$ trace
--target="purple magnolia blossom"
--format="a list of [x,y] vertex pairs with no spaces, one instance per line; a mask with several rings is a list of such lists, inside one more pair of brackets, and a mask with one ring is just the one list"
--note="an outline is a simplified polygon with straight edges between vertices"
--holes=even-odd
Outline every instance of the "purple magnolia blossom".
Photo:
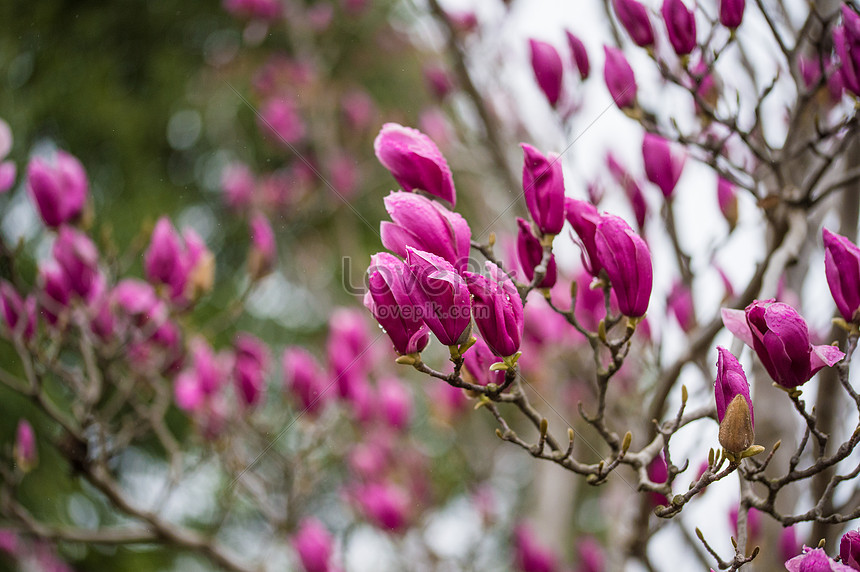
[[157,222],[154,228],[149,246],[144,254],[144,270],[149,281],[169,285],[174,293],[183,291],[185,287],[185,280],[187,276],[184,250],[180,236],[168,218],[163,216]]
[[860,570],[860,531],[852,530],[845,534],[840,541],[840,556],[842,563],[851,567],[856,570]]
[[602,267],[597,256],[597,251],[595,241],[597,226],[600,221],[600,215],[594,205],[586,201],[576,199],[566,198],[565,204],[566,217],[579,238],[578,243],[580,247],[583,266],[592,276],[598,276]]
[[590,71],[590,65],[587,51],[582,41],[576,36],[569,31],[566,30],[565,32],[569,47],[571,51],[573,63],[575,67],[578,71],[582,80],[584,80],[588,78]]
[[634,73],[622,50],[609,46],[604,46],[605,57],[604,74],[605,83],[614,102],[622,110],[635,107],[637,100],[637,86]]
[[60,229],[52,249],[53,255],[58,264],[66,274],[72,290],[83,299],[88,300],[97,288],[99,275],[98,266],[98,252],[94,244],[87,235],[67,225],[63,225]]
[[253,279],[258,279],[270,273],[275,265],[277,257],[277,247],[274,232],[268,219],[265,215],[258,213],[251,218],[250,227],[251,246],[248,257],[248,263],[249,273]]
[[522,180],[526,204],[533,220],[541,233],[554,235],[560,232],[564,223],[564,184],[562,166],[560,159],[555,153],[544,154],[528,144],[521,144],[524,154],[524,160]]
[[718,347],[717,374],[714,387],[718,420],[720,424],[719,437],[720,444],[728,451],[735,454],[741,453],[753,445],[754,437],[754,418],[749,385],[742,367],[733,354],[722,347]]
[[860,95],[860,16],[846,4],[842,4],[842,25],[834,29],[833,34],[834,47],[840,61],[840,74],[845,87],[856,95]]
[[471,231],[465,219],[460,215],[447,209],[438,203],[419,195],[403,192],[393,192],[383,199],[385,206],[393,222],[383,221],[380,226],[382,242],[387,249],[402,257],[406,256],[407,248],[411,247],[438,255],[446,260],[459,270],[466,269],[469,259]]
[[393,123],[385,123],[374,142],[375,154],[382,165],[389,170],[400,186],[406,191],[419,189],[448,202],[453,207],[457,201],[452,175],[446,160],[434,142],[426,135],[418,130]]
[[30,295],[25,299],[21,297],[12,284],[4,280],[0,280],[0,310],[8,332],[13,335],[22,335],[25,340],[30,340],[35,332],[36,322],[36,299]]
[[302,347],[295,346],[286,348],[282,358],[284,385],[285,390],[292,394],[302,409],[311,415],[315,415],[322,409],[326,402],[326,395],[327,383],[322,371],[315,357]]
[[735,356],[725,348],[718,346],[717,375],[714,387],[718,421],[723,422],[728,406],[736,396],[740,395],[746,400],[752,422],[754,425],[754,417],[749,385],[742,367]]
[[624,220],[616,216],[603,214],[594,234],[598,260],[605,270],[616,295],[621,313],[630,317],[644,316],[649,304],[653,278],[650,252],[644,240],[632,230]]
[[524,318],[522,301],[512,281],[494,264],[488,261],[485,265],[490,278],[477,274],[466,272],[464,276],[473,297],[473,311],[476,323],[483,338],[493,353],[501,357],[510,357],[518,351],[522,337],[524,325]]
[[595,538],[591,536],[584,536],[577,542],[577,548],[580,558],[580,562],[578,572],[604,572],[606,569],[606,559],[603,548]]
[[475,344],[464,356],[464,364],[465,370],[472,378],[474,383],[485,386],[492,382],[498,385],[504,384],[505,372],[500,370],[496,371],[489,371],[490,366],[500,361],[498,358],[481,338],[478,338]]
[[198,411],[209,400],[218,393],[227,381],[228,369],[222,357],[216,355],[209,344],[203,338],[196,338],[191,343],[190,351],[192,360],[191,366],[178,375],[175,384],[175,396],[177,404],[181,409],[188,411]]
[[742,21],[745,7],[745,0],[720,0],[720,13],[719,18],[722,25],[733,30],[740,26]]
[[676,281],[673,285],[667,299],[667,308],[675,317],[683,331],[686,333],[690,332],[696,325],[694,300],[691,290],[680,281]]
[[855,569],[850,566],[835,561],[829,557],[823,549],[819,548],[814,549],[804,546],[802,554],[788,560],[785,565],[788,572],[854,572]]
[[857,311],[860,306],[860,248],[845,237],[831,232],[825,228],[823,232],[823,237],[825,252],[825,272],[828,284],[833,298],[839,311],[847,322],[853,322],[860,318]]
[[17,426],[14,447],[14,457],[19,469],[25,473],[35,468],[38,462],[38,454],[35,433],[31,424],[25,419],[20,419]]
[[261,340],[250,334],[243,332],[237,335],[234,343],[235,359],[233,371],[239,398],[245,406],[254,406],[261,402],[265,389],[265,379],[269,362],[269,355],[268,350]]
[[366,382],[365,377],[372,366],[373,356],[370,350],[372,342],[363,311],[353,308],[338,308],[332,314],[329,321],[329,332],[326,344],[327,355],[333,376],[336,381],[339,395],[344,398],[351,399],[358,384]]
[[60,150],[48,157],[34,157],[29,163],[27,169],[27,189],[40,215],[47,226],[54,228],[79,217],[84,207],[87,198],[89,185],[86,173],[79,160],[70,154]]
[[353,498],[366,519],[379,528],[394,532],[403,531],[408,524],[410,516],[409,511],[411,501],[406,491],[390,482],[377,482],[357,487],[353,491]]
[[695,17],[692,11],[686,7],[682,0],[664,0],[662,7],[662,13],[666,26],[669,39],[676,53],[681,56],[690,54],[696,46],[696,24]]
[[794,308],[787,304],[770,300],[763,301],[755,300],[744,311],[722,308],[722,321],[727,329],[753,349],[772,378],[782,387],[793,388],[806,382],[821,369],[826,366],[832,366],[843,358],[845,354],[836,347],[828,345],[812,346],[807,324]]
[[[543,248],[539,240],[532,232],[531,226],[529,222],[521,218],[517,218],[517,223],[519,228],[519,232],[517,240],[517,252],[521,267],[526,278],[530,282],[534,279],[535,269],[541,262],[543,257]],[[550,288],[555,285],[557,278],[557,268],[554,256],[551,255],[547,266],[545,275],[543,279],[536,287],[543,288]]]
[[39,275],[40,294],[38,300],[40,312],[51,326],[56,326],[70,303],[72,295],[72,288],[67,275],[55,262],[51,261],[40,266]]
[[686,154],[680,147],[674,146],[661,136],[650,133],[645,133],[642,146],[644,163],[646,174],[649,180],[660,188],[663,194],[667,199],[671,198],[682,172],[686,159]]
[[371,257],[371,264],[368,270],[368,289],[363,302],[389,336],[397,353],[403,355],[421,352],[426,347],[429,341],[428,329],[424,324],[420,306],[415,304],[410,296],[409,286],[413,284],[409,276],[409,270],[401,260],[388,253],[379,253]]
[[730,182],[722,177],[718,177],[717,192],[718,205],[722,214],[728,223],[731,230],[736,226],[738,218],[738,205],[737,192],[735,186]]
[[563,67],[561,58],[557,50],[549,43],[533,39],[529,39],[532,69],[538,84],[551,106],[555,107],[561,97],[563,74]]
[[303,120],[292,100],[281,98],[270,98],[262,104],[258,118],[259,128],[274,142],[287,148],[294,144],[298,143],[305,137],[307,129]]
[[411,394],[401,381],[392,377],[384,377],[378,381],[378,393],[377,397],[380,417],[384,423],[394,430],[403,430],[407,428],[412,416],[413,406]]
[[557,556],[539,542],[530,528],[524,524],[520,524],[515,527],[513,540],[514,548],[514,567],[519,572],[556,572],[560,569]]
[[612,4],[616,15],[621,23],[628,33],[635,44],[641,47],[649,47],[654,45],[654,35],[647,9],[644,5],[635,0],[613,0]]
[[333,538],[323,524],[313,517],[306,517],[300,523],[296,532],[291,540],[291,545],[298,555],[302,566],[306,572],[330,572],[329,560],[333,550]]
[[449,346],[459,345],[465,342],[470,335],[471,323],[470,311],[471,305],[469,289],[463,278],[448,261],[431,253],[414,249],[410,247],[407,251],[406,261],[412,278],[409,292],[413,301],[420,306],[424,322],[442,344]]

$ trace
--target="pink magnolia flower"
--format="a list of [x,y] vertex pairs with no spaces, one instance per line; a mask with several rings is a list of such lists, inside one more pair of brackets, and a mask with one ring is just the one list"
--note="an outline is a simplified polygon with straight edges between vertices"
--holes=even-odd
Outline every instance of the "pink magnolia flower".
[[771,299],[763,301],[755,300],[744,311],[722,308],[722,320],[727,329],[753,349],[772,378],[780,385],[786,388],[793,388],[804,383],[825,366],[833,366],[846,355],[836,347],[828,345],[813,346],[810,341],[808,327],[804,319],[790,305],[780,302],[775,302]]
[[687,55],[691,53],[696,46],[696,25],[694,13],[683,3],[683,0],[664,0],[662,7],[662,13],[666,26],[670,42],[678,55]]
[[740,26],[742,21],[745,7],[745,0],[720,0],[720,16],[719,18],[722,25],[733,30]]
[[448,261],[435,255],[408,247],[406,260],[413,280],[410,292],[411,299],[421,307],[424,322],[442,344],[449,346],[462,344],[468,339],[471,329],[471,309],[470,290],[463,278]]
[[559,100],[562,92],[563,68],[561,57],[555,47],[548,43],[530,38],[529,42],[532,68],[539,87],[546,97],[551,106],[555,107]]
[[261,107],[258,119],[259,126],[269,136],[272,141],[288,148],[302,140],[306,134],[306,126],[295,104],[292,100],[281,98],[272,98],[265,101]]
[[447,162],[434,142],[420,131],[394,123],[385,123],[374,142],[374,150],[379,161],[386,168],[405,191],[419,189],[446,201],[453,207],[457,201],[452,175]]
[[848,565],[856,570],[860,570],[860,531],[853,530],[846,533],[842,538],[840,542],[840,556],[842,563]]
[[578,71],[582,80],[584,80],[588,78],[590,71],[590,66],[587,51],[582,41],[576,36],[566,29],[565,33],[571,53],[574,66]]
[[483,338],[493,353],[501,357],[510,357],[518,351],[522,337],[524,325],[524,315],[522,301],[512,281],[494,264],[489,261],[485,264],[489,277],[467,272],[463,275],[473,298],[473,312],[475,320]]
[[302,410],[312,415],[316,415],[325,405],[327,401],[327,392],[328,386],[327,381],[315,357],[303,348],[295,346],[286,348],[282,358],[284,382],[284,388],[295,398]]
[[378,401],[380,417],[390,428],[397,430],[403,430],[407,428],[411,419],[413,407],[411,394],[399,379],[392,377],[385,377],[379,380],[377,397]]
[[830,232],[826,228],[822,230],[825,252],[825,273],[832,296],[840,313],[847,322],[853,322],[860,318],[858,311],[860,307],[860,248],[846,237]]
[[667,199],[671,198],[682,172],[686,159],[686,154],[681,147],[673,145],[661,136],[650,133],[645,133],[642,146],[644,163],[646,174],[649,180],[660,188],[663,194]]
[[245,406],[254,406],[260,403],[265,390],[265,382],[269,361],[269,353],[267,347],[255,336],[244,332],[238,334],[234,342],[235,357],[233,373],[239,398]]
[[98,261],[99,255],[95,245],[87,235],[67,225],[63,225],[60,229],[52,248],[53,255],[58,264],[66,275],[71,289],[84,300],[89,300],[97,288],[99,279]]
[[522,523],[515,526],[513,539],[514,565],[519,572],[555,572],[559,571],[558,557],[539,542],[536,536],[528,526]]
[[78,159],[62,150],[46,157],[34,157],[27,166],[27,189],[40,215],[47,226],[55,228],[66,222],[76,219],[82,212],[87,198],[89,185],[86,173]]
[[333,539],[331,535],[321,522],[312,517],[306,517],[300,523],[298,529],[291,540],[291,544],[298,555],[305,572],[331,572],[329,562],[332,552]]
[[404,258],[409,247],[435,254],[446,260],[458,270],[464,270],[468,263],[471,245],[471,230],[467,222],[462,216],[423,196],[404,192],[393,192],[384,199],[385,207],[391,218],[391,222],[384,221],[379,225],[383,244],[387,249]]
[[819,548],[814,549],[804,546],[803,553],[785,562],[786,569],[790,572],[854,572],[855,569],[850,566],[837,562],[830,558],[823,549]]
[[530,145],[522,143],[524,162],[522,176],[522,182],[526,204],[537,229],[543,234],[556,235],[561,231],[564,223],[564,195],[565,191],[562,166],[559,155],[552,153],[545,155]]
[[632,230],[624,220],[617,216],[606,214],[602,215],[595,234],[595,241],[598,260],[606,271],[618,301],[620,311],[626,316],[635,317],[643,316],[647,310],[650,298],[653,278],[650,252],[644,240]]
[[504,371],[490,371],[490,366],[500,361],[498,358],[481,338],[477,338],[476,344],[464,355],[464,366],[465,370],[472,379],[474,383],[485,386],[490,383],[503,384],[505,376]]
[[248,268],[251,278],[255,280],[267,275],[274,269],[277,257],[277,248],[275,235],[267,216],[257,212],[251,219],[250,224],[251,246],[248,256]]
[[410,271],[401,260],[387,253],[379,253],[371,257],[371,264],[368,270],[368,290],[364,299],[364,303],[391,339],[395,350],[402,355],[417,353],[423,350],[429,342],[428,329],[424,324],[420,306],[414,303],[409,293]]
[[637,86],[634,73],[624,54],[620,49],[609,46],[604,46],[605,57],[604,74],[605,83],[614,102],[622,110],[635,107],[637,100]]
[[636,45],[643,47],[653,46],[654,42],[654,35],[647,9],[642,4],[635,0],[613,0],[612,4],[617,17]]

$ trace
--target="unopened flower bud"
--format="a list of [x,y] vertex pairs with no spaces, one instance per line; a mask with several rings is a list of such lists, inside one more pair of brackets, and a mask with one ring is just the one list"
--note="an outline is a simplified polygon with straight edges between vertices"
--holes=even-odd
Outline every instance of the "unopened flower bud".
[[845,320],[850,323],[860,319],[858,312],[860,308],[860,248],[846,237],[831,232],[825,228],[823,232],[823,237],[825,252],[825,272],[828,284],[833,298],[839,311]]
[[327,529],[316,519],[311,516],[302,520],[297,531],[290,542],[297,553],[305,572],[330,572],[329,560],[331,556],[333,539]]
[[681,56],[690,54],[696,46],[696,26],[695,17],[692,11],[686,7],[682,0],[664,0],[662,7],[662,14],[665,21],[669,39],[676,53]]
[[563,67],[561,58],[556,48],[547,42],[531,39],[529,41],[532,68],[539,87],[546,97],[550,105],[555,107],[561,97],[563,74]]
[[40,215],[47,226],[55,228],[66,222],[76,219],[82,212],[87,198],[89,185],[86,173],[77,158],[63,151],[58,151],[50,157],[36,157],[31,160],[27,169],[27,188]]
[[590,65],[588,55],[585,47],[582,41],[576,36],[569,31],[565,31],[568,42],[571,52],[574,65],[578,71],[582,80],[584,80],[588,78],[590,71]]
[[613,0],[612,4],[617,17],[636,45],[643,47],[649,47],[654,45],[654,36],[647,8],[635,0]]
[[561,161],[559,156],[553,153],[543,154],[535,148],[527,144],[521,144],[524,155],[524,161],[522,179],[526,205],[537,228],[542,234],[556,235],[561,231],[564,223],[564,181]]
[[270,273],[275,265],[277,254],[276,242],[274,233],[267,217],[258,213],[253,216],[250,222],[251,246],[248,256],[248,271],[253,281],[259,279]]
[[722,25],[732,30],[733,30],[739,27],[742,21],[745,7],[745,0],[721,0],[720,5],[720,21]]
[[453,207],[456,202],[456,193],[451,172],[447,162],[436,144],[426,135],[418,130],[393,123],[385,123],[374,142],[375,154],[380,162],[392,175],[405,192],[419,189],[447,201]]
[[645,133],[642,146],[644,163],[646,174],[649,180],[660,188],[665,198],[671,198],[682,172],[686,159],[686,153],[679,147],[673,145],[661,136],[650,133]]
[[620,49],[609,46],[604,46],[605,55],[604,78],[609,92],[616,105],[622,110],[635,108],[637,100],[637,86],[633,70],[623,53]]

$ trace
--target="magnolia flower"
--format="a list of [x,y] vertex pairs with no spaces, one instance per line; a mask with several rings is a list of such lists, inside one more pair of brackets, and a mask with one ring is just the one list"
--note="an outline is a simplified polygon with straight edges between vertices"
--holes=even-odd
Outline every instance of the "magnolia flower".
[[722,308],[722,320],[727,329],[753,349],[772,378],[782,387],[793,388],[804,383],[825,366],[832,366],[843,358],[845,354],[835,347],[828,345],[813,346],[810,341],[808,326],[802,317],[790,305],[772,300],[763,301],[755,300],[744,311]]

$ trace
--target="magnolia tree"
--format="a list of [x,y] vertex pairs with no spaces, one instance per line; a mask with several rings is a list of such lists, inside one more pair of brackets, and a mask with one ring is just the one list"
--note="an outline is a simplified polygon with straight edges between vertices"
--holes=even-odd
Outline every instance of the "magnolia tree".
[[[517,2],[488,3],[475,12],[428,5],[226,0],[232,33],[207,41],[208,61],[192,91],[202,108],[230,98],[233,113],[218,113],[211,137],[232,134],[202,170],[222,196],[198,198],[214,215],[202,219],[194,208],[140,223],[138,238],[120,244],[98,212],[111,190],[93,185],[77,149],[19,140],[0,122],[0,204],[6,205],[0,245],[0,308],[8,441],[0,468],[0,551],[23,569],[198,568],[236,570],[518,570],[522,572],[685,569],[860,570],[860,452],[860,397],[849,366],[860,335],[859,173],[856,103],[860,93],[860,15],[850,3],[594,1],[603,19],[597,29],[557,30],[565,44],[517,33],[513,59],[502,32],[529,9]],[[613,150],[574,147],[582,132],[601,131],[603,114],[616,114]],[[202,127],[182,115],[167,131],[172,145],[187,150]],[[213,236],[236,221],[245,229],[244,257]],[[326,318],[324,327],[290,328],[311,298]],[[36,214],[30,235],[15,235],[14,204]],[[407,100],[386,93],[397,81],[423,94]],[[296,278],[298,266],[326,280]]]

